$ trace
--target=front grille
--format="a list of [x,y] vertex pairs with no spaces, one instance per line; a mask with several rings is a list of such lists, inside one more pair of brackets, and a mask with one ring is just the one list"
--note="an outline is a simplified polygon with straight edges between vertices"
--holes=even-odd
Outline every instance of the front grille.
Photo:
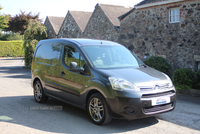
[[[141,98],[142,104],[142,108],[145,114],[154,114],[163,112],[168,111],[172,109],[173,109],[175,99],[176,99],[175,91],[173,90],[165,92],[150,94],[143,94]],[[156,98],[159,99],[163,97],[163,98],[167,96],[170,97],[170,103],[159,105],[154,106],[152,105],[153,101],[152,103],[153,99],[154,99],[154,103]]]
[[149,114],[157,113],[162,112],[169,110],[173,108],[173,103],[168,103],[170,104],[165,104],[157,106],[145,107],[143,109],[144,113]]
[[[154,90],[155,86],[139,86],[138,89],[139,87],[141,91],[143,91]],[[167,84],[156,85],[159,86],[160,91],[161,90],[165,89],[169,87],[169,83],[165,83]]]
[[175,91],[167,91],[169,92],[165,92],[153,94],[146,94],[142,95],[142,98],[152,98],[157,97],[170,95],[174,95],[175,93]]

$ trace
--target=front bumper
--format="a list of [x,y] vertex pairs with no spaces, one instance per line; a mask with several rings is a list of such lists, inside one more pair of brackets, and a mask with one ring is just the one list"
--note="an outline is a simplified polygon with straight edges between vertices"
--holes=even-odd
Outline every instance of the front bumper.
[[[114,118],[121,119],[126,119],[130,120],[147,117],[170,111],[174,109],[175,108],[176,100],[176,92],[174,88],[170,89],[172,90],[168,90],[155,92],[148,91],[150,92],[131,92],[133,93],[128,92],[124,92],[116,91],[115,93],[115,97],[116,98],[112,99],[107,98],[106,100],[109,107],[110,112],[112,117]],[[162,104],[154,105],[152,105],[152,100],[163,98],[164,96],[164,98],[168,97],[170,100],[170,102]]]

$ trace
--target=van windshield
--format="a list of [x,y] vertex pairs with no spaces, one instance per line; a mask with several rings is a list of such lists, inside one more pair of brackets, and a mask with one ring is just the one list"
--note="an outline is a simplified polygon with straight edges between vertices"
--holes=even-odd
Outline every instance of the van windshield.
[[128,49],[123,46],[106,46],[102,45],[100,46],[84,46],[83,49],[89,58],[93,65],[97,68],[113,68],[130,67],[139,67],[140,65],[140,63],[133,55]]

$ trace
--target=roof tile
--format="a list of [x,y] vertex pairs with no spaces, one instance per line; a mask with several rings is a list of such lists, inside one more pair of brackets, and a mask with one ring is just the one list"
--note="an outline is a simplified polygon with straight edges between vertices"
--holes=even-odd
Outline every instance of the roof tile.
[[126,8],[123,6],[108,5],[102,4],[98,4],[110,20],[113,24],[115,26],[120,26],[120,21],[118,21],[118,17],[127,12],[131,10],[133,8]]
[[170,1],[168,0],[143,0],[143,1],[136,5],[137,6],[139,6],[152,3],[160,2],[165,1]]
[[64,17],[58,17],[50,16],[46,16],[48,17],[51,24],[56,34],[58,34],[59,31],[64,19]]
[[69,11],[73,17],[77,24],[80,28],[82,32],[83,32],[88,22],[90,17],[91,17],[92,12],[88,12],[76,11]]

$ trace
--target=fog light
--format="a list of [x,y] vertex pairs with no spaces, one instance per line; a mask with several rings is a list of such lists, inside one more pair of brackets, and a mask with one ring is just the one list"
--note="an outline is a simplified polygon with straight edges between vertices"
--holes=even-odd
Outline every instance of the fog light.
[[136,110],[132,107],[126,107],[125,109],[127,113],[134,113],[135,111]]

